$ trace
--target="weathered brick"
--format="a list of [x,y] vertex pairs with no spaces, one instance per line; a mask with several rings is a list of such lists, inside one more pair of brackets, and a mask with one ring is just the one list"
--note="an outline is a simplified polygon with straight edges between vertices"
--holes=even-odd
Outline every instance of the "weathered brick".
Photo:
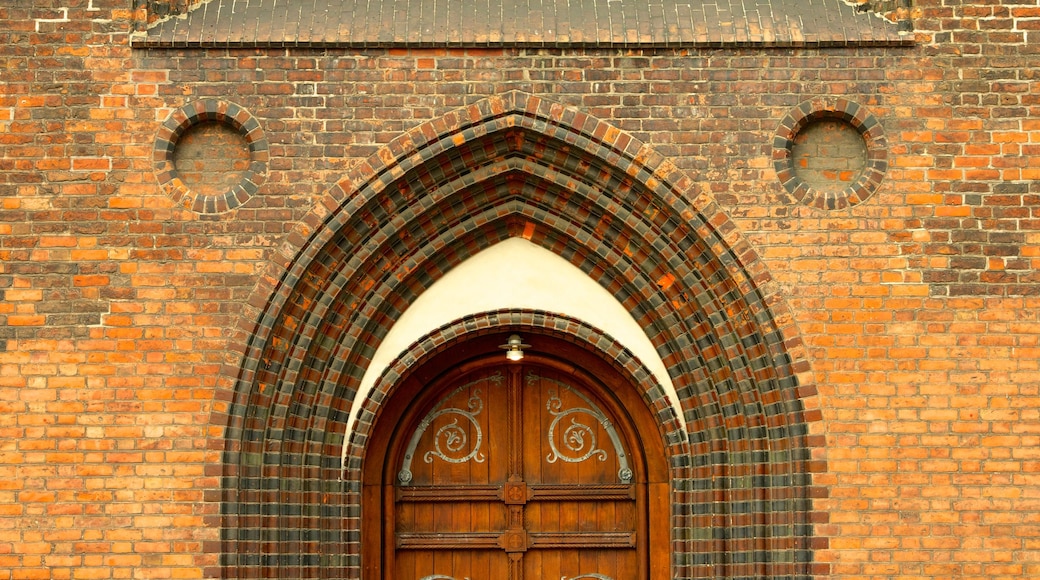
[[[764,320],[780,319],[783,356],[793,357],[809,430],[824,441],[812,451],[812,568],[818,578],[1033,578],[1040,568],[1026,556],[1040,548],[1036,438],[1040,433],[1038,203],[1040,177],[1035,50],[1040,11],[1022,3],[963,5],[929,0],[915,3],[915,46],[675,49],[513,48],[278,48],[130,49],[126,32],[198,2],[152,0],[131,11],[121,2],[96,0],[67,6],[53,1],[0,8],[0,203],[0,448],[0,578],[166,578],[237,577],[221,568],[220,502],[223,462],[228,422],[250,422],[231,390],[243,367],[242,337],[273,321],[256,316],[277,271],[290,286],[299,272],[283,266],[329,218],[341,225],[343,200],[395,158],[388,143],[463,125],[471,106],[514,90],[556,103],[554,122],[568,126],[562,115],[583,114],[614,156],[630,143],[644,144],[696,184],[698,208],[712,203],[747,253],[725,254],[727,269],[759,268],[767,281],[751,290],[775,300],[768,312],[736,312]],[[778,124],[806,100],[841,98],[868,109],[885,131],[888,168],[874,194],[833,212],[797,203],[779,182],[771,157]],[[203,205],[186,205],[157,173],[156,136],[167,117],[204,98],[240,105],[271,144],[263,178],[233,209],[208,211],[244,167],[209,158],[191,178]],[[318,577],[316,568],[271,565],[242,571],[242,575]],[[569,236],[615,241],[625,229],[606,219]],[[690,285],[664,268],[645,279],[662,294]],[[509,227],[546,248],[565,248],[530,222]],[[465,163],[482,140],[459,132],[458,163]],[[412,176],[416,195],[441,184],[423,167]],[[731,562],[703,574],[766,576]],[[821,168],[819,186],[856,179],[833,168]],[[387,310],[363,314],[383,326],[402,305],[389,298]],[[604,169],[587,163],[560,169],[580,178]],[[272,497],[243,507],[297,509]],[[327,575],[358,577],[355,559]],[[816,156],[834,160],[824,140]],[[278,532],[311,531],[294,522]],[[347,412],[325,400],[329,414]],[[347,553],[353,543],[328,544]],[[659,323],[641,310],[640,322]],[[693,251],[679,261],[696,264]]]

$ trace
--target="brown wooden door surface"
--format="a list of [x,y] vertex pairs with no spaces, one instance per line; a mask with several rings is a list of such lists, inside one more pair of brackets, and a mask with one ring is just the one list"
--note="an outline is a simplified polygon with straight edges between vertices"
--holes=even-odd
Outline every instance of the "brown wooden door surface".
[[632,426],[618,423],[616,404],[600,396],[589,381],[545,365],[492,362],[428,386],[429,397],[416,404],[413,411],[405,414],[390,444],[389,467],[383,487],[384,540],[381,578],[397,580],[637,580],[648,578],[645,486],[640,485],[639,459],[631,457]]

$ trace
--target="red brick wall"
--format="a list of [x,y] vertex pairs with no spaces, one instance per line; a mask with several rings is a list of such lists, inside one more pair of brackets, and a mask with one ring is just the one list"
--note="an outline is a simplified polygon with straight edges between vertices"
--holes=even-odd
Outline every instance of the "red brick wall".
[[[965,6],[923,2],[917,13],[918,46],[912,48],[626,51],[445,51],[227,50],[133,51],[126,46],[134,14],[123,0],[37,1],[0,7],[0,468],[0,578],[199,578],[216,569],[219,533],[212,524],[219,496],[220,429],[209,423],[237,363],[227,343],[270,255],[346,171],[403,131],[488,95],[516,89],[572,106],[629,132],[702,183],[768,265],[804,342],[823,420],[813,425],[826,440],[815,482],[829,490],[815,505],[829,517],[816,531],[829,545],[815,554],[835,578],[1028,578],[1040,576],[1040,301],[1037,269],[1040,243],[1040,84],[1035,65],[1040,49],[1040,7],[1007,2]],[[879,192],[855,207],[830,212],[797,204],[777,181],[770,157],[776,124],[798,104],[815,96],[841,97],[868,107],[887,133],[889,168]],[[247,203],[225,214],[195,213],[176,204],[155,178],[153,148],[160,125],[172,111],[205,96],[233,101],[258,118],[271,145],[266,182]]]

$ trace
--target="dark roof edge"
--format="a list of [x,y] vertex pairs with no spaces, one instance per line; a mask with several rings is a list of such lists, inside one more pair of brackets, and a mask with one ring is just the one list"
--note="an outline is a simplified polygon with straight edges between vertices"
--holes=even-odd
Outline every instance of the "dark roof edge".
[[897,39],[883,39],[849,40],[845,39],[783,42],[765,41],[694,41],[667,43],[643,42],[618,43],[614,42],[558,42],[554,43],[517,41],[490,43],[457,43],[437,42],[421,43],[399,42],[331,42],[324,41],[304,42],[282,41],[226,42],[166,42],[139,33],[131,36],[130,48],[145,49],[267,49],[305,48],[370,50],[375,49],[508,49],[512,48],[531,49],[610,49],[643,50],[747,48],[774,49],[805,48],[905,47],[917,45],[913,34],[903,34]]
[[[709,0],[700,11],[653,12],[637,0],[624,4],[610,0],[584,0],[591,24],[583,28],[569,22],[575,15],[564,12],[543,16],[538,9],[524,15],[487,13],[484,19],[456,30],[448,24],[448,9],[457,17],[462,0],[437,0],[442,13],[401,14],[390,10],[398,0],[247,0],[187,0],[191,7],[180,14],[168,14],[131,34],[130,45],[136,48],[230,48],[453,49],[643,49],[861,47],[911,46],[916,44],[909,0]],[[533,6],[552,5],[558,0],[501,0]],[[355,12],[343,10],[334,14],[329,7],[358,6]],[[677,10],[685,0],[659,0]],[[764,14],[757,6],[745,2],[768,3]],[[524,23],[531,24],[533,33],[520,32]]]

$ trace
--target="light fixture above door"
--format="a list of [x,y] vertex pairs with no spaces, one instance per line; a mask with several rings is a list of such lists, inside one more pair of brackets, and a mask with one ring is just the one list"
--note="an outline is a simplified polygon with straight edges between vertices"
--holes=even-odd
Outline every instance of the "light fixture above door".
[[515,362],[523,359],[524,355],[523,348],[530,348],[530,345],[523,342],[521,338],[518,334],[512,334],[504,344],[498,347],[506,351],[506,356],[507,360]]

